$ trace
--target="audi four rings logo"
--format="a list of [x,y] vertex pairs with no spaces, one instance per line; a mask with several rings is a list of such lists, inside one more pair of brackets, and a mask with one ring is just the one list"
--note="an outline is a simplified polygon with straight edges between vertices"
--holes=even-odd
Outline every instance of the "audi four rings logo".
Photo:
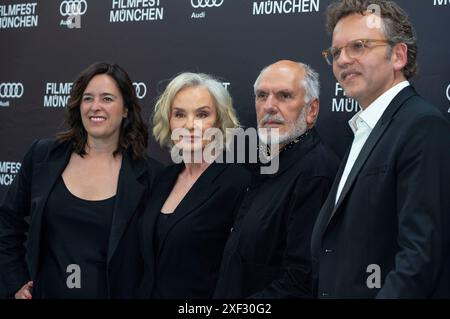
[[137,98],[142,99],[146,96],[147,91],[147,87],[146,87],[145,83],[141,82],[134,82],[133,85],[135,88]]
[[70,0],[68,1],[62,1],[60,7],[60,12],[62,16],[66,16],[83,15],[86,13],[87,9],[87,2],[84,0]]
[[224,0],[191,0],[191,4],[193,8],[198,8],[215,7],[219,7],[223,4]]
[[0,98],[21,98],[24,92],[24,87],[22,83],[1,83],[0,86]]

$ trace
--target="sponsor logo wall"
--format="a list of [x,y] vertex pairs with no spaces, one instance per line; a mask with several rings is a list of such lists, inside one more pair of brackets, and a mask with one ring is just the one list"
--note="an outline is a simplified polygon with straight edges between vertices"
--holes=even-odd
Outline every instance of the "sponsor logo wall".
[[207,17],[206,16],[206,10],[210,10],[209,9],[221,7],[225,0],[191,0],[191,5],[196,11],[192,12],[191,17],[191,18],[195,18],[199,19]]
[[9,107],[10,105],[10,101],[14,100],[15,99],[19,99],[23,96],[24,92],[24,86],[22,83],[18,82],[2,82],[4,83],[0,83],[0,107]]
[[320,5],[320,0],[265,0],[261,1],[253,1],[253,6],[252,15],[260,15],[283,14],[291,14],[313,12],[318,12]]
[[59,9],[60,13],[63,18],[60,23],[60,25],[66,26],[69,28],[81,28],[81,18],[87,11],[88,6],[86,0],[67,0],[60,3]]
[[[205,72],[216,75],[231,93],[241,122],[247,128],[255,125],[253,82],[263,67],[279,59],[293,59],[308,63],[319,72],[321,79],[321,110],[317,125],[320,135],[342,156],[351,141],[351,132],[347,124],[348,119],[359,110],[359,105],[352,99],[347,97],[333,76],[331,69],[319,53],[330,45],[330,38],[325,31],[324,11],[331,0],[117,0],[99,1],[87,0],[43,1],[9,0],[0,5],[0,39],[1,47],[0,76],[0,200],[16,174],[26,150],[34,139],[51,136],[63,129],[62,122],[72,82],[83,68],[96,61],[111,61],[121,65],[129,72],[147,118],[151,116],[153,104],[171,77],[183,71]],[[417,77],[417,91],[443,110],[450,120],[450,46],[445,30],[449,30],[448,8],[450,4],[449,0],[396,0],[410,15],[415,25],[418,36],[420,73]],[[149,155],[167,163],[170,155],[150,140]],[[432,75],[442,83],[419,79],[425,75]],[[61,32],[68,27],[71,32]]]
[[15,176],[18,172],[21,166],[21,164],[22,163],[18,162],[0,161],[0,186],[9,186],[12,182]]
[[436,6],[443,6],[450,5],[450,0],[431,0],[429,1],[433,1],[433,5]]
[[28,28],[37,27],[38,23],[39,17],[37,13],[37,2],[33,2],[27,3],[19,2],[21,3],[0,4],[0,29],[21,28]]
[[[448,100],[448,101],[450,105],[450,83],[447,87],[446,92],[446,96]],[[448,109],[448,113],[450,113],[450,106]]]
[[[84,0],[44,1],[40,2],[12,0],[0,5],[0,41],[5,44],[2,48],[0,83],[0,131],[2,138],[0,144],[0,161],[11,158],[19,162],[30,143],[37,137],[51,136],[62,128],[61,123],[73,80],[82,69],[94,61],[114,61],[125,67],[133,80],[137,94],[144,107],[145,116],[150,117],[155,99],[170,78],[182,71],[195,71],[213,74],[220,78],[232,94],[241,122],[246,126],[254,126],[253,82],[261,68],[276,60],[284,58],[300,60],[313,66],[321,76],[321,114],[317,125],[320,133],[341,156],[350,142],[346,121],[360,108],[357,102],[348,97],[333,77],[331,68],[323,61],[319,52],[330,45],[330,38],[325,31],[323,13],[330,0],[254,0],[242,1],[220,0],[116,0],[100,1]],[[433,52],[450,52],[449,41],[428,41],[430,34],[449,29],[448,0],[397,0],[410,14],[418,32],[420,74],[437,74],[445,83],[430,83],[419,81],[418,91],[449,114],[450,86],[450,60],[433,58]],[[165,152],[151,142],[149,152],[166,161]],[[436,90],[427,90],[432,85],[444,86],[444,95]],[[60,30],[67,27],[75,31],[61,34]],[[6,190],[0,185],[0,198]],[[338,131],[333,123],[343,124]],[[34,125],[41,116],[40,126]],[[433,17],[433,26],[428,22]],[[10,150],[12,154],[8,154],[3,150]]]
[[112,0],[110,9],[109,18],[110,23],[138,22],[145,21],[155,21],[164,19],[164,7],[160,4],[165,0]]

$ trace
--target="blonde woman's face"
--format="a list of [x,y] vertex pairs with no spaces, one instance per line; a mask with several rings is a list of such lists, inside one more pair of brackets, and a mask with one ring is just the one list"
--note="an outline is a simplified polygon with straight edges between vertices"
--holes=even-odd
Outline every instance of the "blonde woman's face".
[[171,133],[179,129],[180,134],[175,134],[181,138],[173,141],[180,149],[192,151],[203,149],[210,141],[203,138],[204,132],[210,128],[217,127],[218,118],[217,111],[213,98],[207,89],[203,87],[188,87],[178,92],[175,97],[171,106],[170,121],[170,127]]

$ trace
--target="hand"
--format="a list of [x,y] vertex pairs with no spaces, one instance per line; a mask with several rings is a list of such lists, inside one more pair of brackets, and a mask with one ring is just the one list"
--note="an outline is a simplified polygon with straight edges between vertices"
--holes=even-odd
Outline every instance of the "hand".
[[15,295],[15,299],[30,299],[31,301],[32,297],[31,290],[33,286],[33,281],[29,281],[18,291],[17,291]]

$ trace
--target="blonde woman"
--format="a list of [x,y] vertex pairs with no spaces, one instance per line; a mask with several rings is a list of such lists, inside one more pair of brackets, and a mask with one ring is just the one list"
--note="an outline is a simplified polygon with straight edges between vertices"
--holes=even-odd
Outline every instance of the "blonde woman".
[[220,82],[205,74],[183,73],[172,79],[156,104],[153,122],[153,134],[161,146],[171,149],[175,146],[182,155],[184,162],[170,166],[163,172],[154,191],[156,195],[152,200],[142,219],[143,258],[145,262],[144,297],[157,298],[211,298],[215,288],[224,245],[232,227],[234,213],[249,181],[249,175],[244,169],[236,165],[208,161],[204,158],[194,161],[195,153],[202,153],[212,140],[204,137],[208,129],[218,129],[226,137],[226,128],[236,128],[239,124],[234,111],[230,95]]

